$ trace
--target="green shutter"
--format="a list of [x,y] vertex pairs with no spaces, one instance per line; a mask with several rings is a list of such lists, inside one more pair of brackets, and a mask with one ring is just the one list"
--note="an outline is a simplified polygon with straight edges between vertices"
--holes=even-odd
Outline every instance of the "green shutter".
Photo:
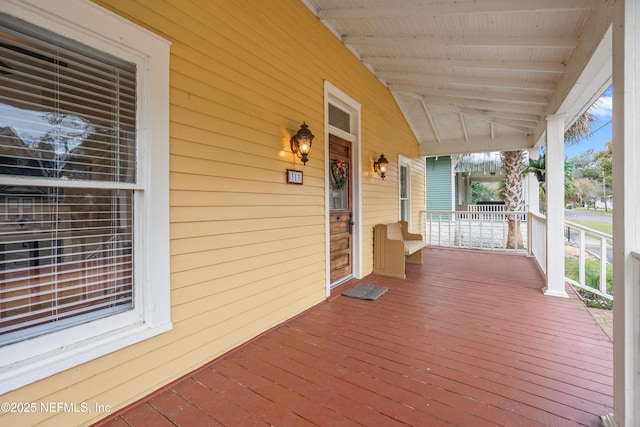
[[426,158],[426,182],[427,194],[426,198],[427,202],[426,206],[427,210],[453,210],[453,205],[452,194],[453,196],[452,162],[450,156],[441,156],[437,157]]

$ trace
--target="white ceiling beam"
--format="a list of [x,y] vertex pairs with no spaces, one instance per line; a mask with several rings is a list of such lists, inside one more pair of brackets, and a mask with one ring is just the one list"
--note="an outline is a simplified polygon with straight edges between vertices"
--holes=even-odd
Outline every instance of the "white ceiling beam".
[[570,49],[575,48],[578,43],[578,37],[519,37],[515,36],[509,37],[500,36],[490,37],[471,37],[428,35],[421,35],[384,36],[372,35],[354,36],[356,35],[347,35],[342,38],[343,43],[347,45],[360,45],[364,44],[385,45],[393,45],[398,44],[404,46],[412,44],[431,44],[439,46],[460,46],[489,47],[493,48],[500,47],[537,48],[549,49],[553,48]]
[[371,64],[375,66],[394,66],[400,69],[409,67],[413,68],[423,66],[427,69],[433,69],[434,67],[451,68],[460,68],[496,70],[505,70],[529,72],[538,72],[560,74],[565,72],[565,67],[562,63],[548,62],[539,62],[496,60],[473,60],[432,58],[404,57],[396,56],[392,57],[364,56],[360,57],[363,62]]
[[461,115],[465,115],[469,117],[473,117],[491,123],[495,123],[504,126],[513,128],[526,133],[531,133],[537,126],[538,122],[533,122],[529,120],[519,120],[514,118],[494,116],[488,113],[484,114],[474,114],[472,109],[450,106],[449,110],[454,111]]
[[464,136],[466,142],[470,141],[469,140],[468,134],[465,122],[464,115],[464,114],[460,112],[459,115]]
[[479,115],[469,114],[459,111],[459,114],[464,114],[469,117],[474,117],[481,120],[491,123],[493,123],[508,127],[521,132],[530,134],[536,127],[538,122],[533,122],[514,119],[496,117],[489,115]]
[[[427,101],[431,104],[436,104],[449,107],[460,108],[454,111],[462,111],[469,110],[484,111],[486,116],[493,117],[502,117],[506,114],[512,115],[517,114],[531,115],[539,117],[540,122],[544,116],[542,107],[532,105],[508,103],[492,101],[470,100],[465,100],[461,98],[449,98],[445,96],[430,96]],[[395,94],[408,96],[420,100],[426,99],[423,96],[413,92],[406,92],[394,91]]]
[[518,132],[522,133],[526,135],[533,135],[534,128],[528,123],[524,123],[517,121],[513,120],[499,119],[495,118],[490,121],[493,125],[497,125],[509,128]]
[[473,0],[450,2],[445,1],[437,2],[413,1],[404,0],[391,6],[371,6],[332,8],[318,10],[318,18],[323,19],[371,18],[382,18],[406,16],[431,16],[455,14],[460,15],[496,13],[549,13],[567,11],[578,11],[594,9],[595,0],[490,0],[477,1]]
[[417,84],[426,86],[441,85],[455,85],[479,87],[487,87],[509,89],[516,89],[537,91],[552,92],[555,88],[555,83],[552,81],[527,81],[521,80],[481,77],[460,76],[443,74],[409,73],[395,71],[387,72],[383,69],[377,68],[378,76],[388,81],[402,81],[407,84]]
[[503,135],[496,135],[493,139],[488,133],[484,136],[476,136],[470,135],[470,139],[469,143],[465,142],[464,138],[444,139],[439,144],[434,141],[424,140],[420,141],[420,154],[424,156],[449,155],[456,154],[464,154],[471,151],[480,152],[507,151],[530,148],[534,145],[532,137],[524,134],[518,134],[510,133]]
[[390,84],[390,89],[395,91],[408,92],[414,92],[424,96],[428,100],[431,95],[436,96],[442,96],[452,98],[460,98],[469,99],[498,101],[512,103],[533,104],[543,106],[548,103],[549,98],[544,96],[527,94],[504,93],[488,90],[467,90],[445,89],[436,89],[424,86],[416,85],[394,84]]
[[533,114],[525,114],[512,112],[490,111],[457,106],[452,104],[442,105],[444,104],[431,103],[445,108],[451,111],[463,114],[467,116],[480,118],[487,121],[498,120],[503,120],[517,126],[534,129],[542,119],[541,117]]
[[448,108],[454,109],[459,112],[461,112],[467,116],[483,118],[487,120],[501,120],[510,121],[515,124],[516,123],[520,126],[524,127],[535,128],[540,121],[542,120],[541,117],[533,114],[526,114],[511,112],[492,111],[480,110],[471,108],[451,106],[445,106]]
[[428,108],[424,101],[421,101],[421,104],[429,122],[432,130],[436,139],[438,143],[441,143],[441,141],[437,131],[437,129],[432,118]]
[[[537,126],[537,122],[533,122],[524,120],[497,118],[489,113],[485,115],[477,115],[477,117],[488,122],[494,122],[502,126],[507,127],[513,130],[526,135],[531,135],[533,131]],[[427,105],[428,100],[420,95],[414,94],[404,94],[413,96],[420,101],[422,107],[426,113],[427,117],[436,137],[436,140],[440,141],[440,138],[436,130],[435,125]],[[458,112],[460,117],[463,122],[463,126],[466,126],[462,117],[464,110],[469,110],[451,105],[445,106],[450,110]],[[465,128],[463,133],[467,134],[466,127]]]

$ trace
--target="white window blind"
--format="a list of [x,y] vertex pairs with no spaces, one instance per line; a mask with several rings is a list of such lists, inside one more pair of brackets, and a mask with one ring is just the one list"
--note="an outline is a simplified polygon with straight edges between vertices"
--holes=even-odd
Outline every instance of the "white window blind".
[[0,345],[16,342],[45,333],[132,309],[134,283],[133,238],[136,173],[136,70],[135,65],[0,13]]

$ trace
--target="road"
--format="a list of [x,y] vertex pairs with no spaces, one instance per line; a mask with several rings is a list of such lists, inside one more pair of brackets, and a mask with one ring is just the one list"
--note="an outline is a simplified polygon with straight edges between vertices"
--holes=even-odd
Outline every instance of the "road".
[[565,210],[565,219],[571,221],[596,221],[603,222],[612,223],[612,214],[605,214],[593,211],[571,210],[567,209],[569,210]]
[[[592,211],[587,211],[565,210],[565,220],[570,221],[595,221],[612,223],[612,215],[604,214]],[[585,235],[585,244],[587,251],[588,251],[594,254],[600,254],[600,239],[595,239]],[[565,238],[575,245],[579,245],[579,235],[577,231],[573,231],[569,237],[565,229]],[[607,261],[612,264],[612,247],[607,244]]]

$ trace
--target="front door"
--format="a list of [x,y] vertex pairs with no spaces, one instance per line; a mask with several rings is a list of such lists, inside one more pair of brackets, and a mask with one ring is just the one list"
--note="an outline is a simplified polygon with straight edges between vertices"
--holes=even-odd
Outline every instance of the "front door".
[[346,279],[350,278],[352,274],[352,266],[353,250],[352,237],[354,221],[352,207],[352,182],[353,174],[351,168],[352,147],[349,141],[330,134],[329,139],[329,144],[330,208],[330,281],[332,286],[337,284]]

